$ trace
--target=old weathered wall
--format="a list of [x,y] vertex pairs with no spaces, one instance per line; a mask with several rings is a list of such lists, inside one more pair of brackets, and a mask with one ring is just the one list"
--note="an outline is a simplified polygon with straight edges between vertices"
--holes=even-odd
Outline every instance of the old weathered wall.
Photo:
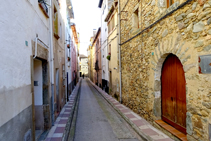
[[61,3],[60,6],[56,0],[54,0],[53,3],[54,7],[57,9],[58,13],[58,34],[59,38],[58,39],[54,36],[54,32],[53,34],[53,38],[54,54],[54,78],[55,76],[54,82],[56,85],[56,70],[60,71],[59,72],[59,92],[57,96],[56,97],[57,89],[55,84],[54,86],[54,102],[57,103],[57,112],[60,112],[62,108],[65,103],[65,89],[63,81],[63,75],[64,71],[63,69],[63,65],[65,65],[65,43],[65,24],[63,19],[66,18],[65,15],[66,12],[64,6],[65,3]]
[[[121,10],[126,12],[121,12],[121,19],[127,19],[125,20],[121,20],[121,58],[122,64],[122,89],[123,103],[128,106],[140,115],[153,124],[155,119],[161,119],[161,73],[162,65],[166,57],[171,53],[176,55],[182,63],[185,74],[186,82],[186,100],[187,108],[186,127],[188,140],[208,140],[208,127],[211,122],[211,103],[210,90],[211,78],[210,74],[199,74],[199,68],[198,57],[201,55],[207,55],[211,54],[211,28],[211,1],[191,1],[170,14],[167,14],[176,8],[186,1],[175,1],[175,3],[167,9],[165,1],[145,0],[142,4],[135,0],[128,1],[122,0],[121,3]],[[139,28],[134,28],[134,11],[138,8],[139,10]],[[128,41],[126,41],[132,37],[135,37]]]

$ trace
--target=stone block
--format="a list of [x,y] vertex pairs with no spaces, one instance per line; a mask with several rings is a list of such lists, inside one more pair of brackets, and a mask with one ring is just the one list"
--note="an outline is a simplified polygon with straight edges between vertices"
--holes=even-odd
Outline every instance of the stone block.
[[195,10],[198,3],[196,2],[194,2],[192,6],[192,10]]
[[195,24],[194,24],[193,28],[193,32],[196,33],[204,30],[204,26],[205,26],[203,22],[201,21],[199,22]]
[[197,13],[189,13],[187,16],[187,18],[191,18],[197,15],[195,14]]
[[196,47],[194,48],[200,47],[204,45],[204,41],[202,40],[198,40],[195,45],[194,47]]
[[205,49],[202,50],[206,51],[210,51],[211,47],[211,45],[209,45],[203,48]]
[[198,0],[199,5],[202,6],[204,5],[205,1],[206,0]]
[[162,34],[162,37],[164,37],[168,35],[168,29],[165,29]]
[[185,26],[186,25],[182,22],[179,22],[178,25],[178,27],[180,30],[184,28]]
[[192,114],[188,112],[186,114],[187,118],[186,119],[186,132],[190,135],[192,135],[193,131],[192,120]]
[[161,89],[161,82],[157,80],[155,80],[155,84],[154,89],[156,91],[160,91]]

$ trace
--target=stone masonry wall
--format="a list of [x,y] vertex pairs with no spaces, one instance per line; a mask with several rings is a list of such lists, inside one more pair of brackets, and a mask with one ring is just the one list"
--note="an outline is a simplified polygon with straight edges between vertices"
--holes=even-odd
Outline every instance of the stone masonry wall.
[[[166,57],[171,53],[176,55],[180,60],[184,68],[186,83],[186,100],[187,108],[186,127],[188,140],[202,140],[204,141],[209,140],[209,134],[208,127],[211,122],[211,74],[199,74],[199,69],[198,57],[202,55],[207,55],[211,54],[211,1],[200,0],[198,1],[192,1],[179,8],[185,1],[174,1],[176,2],[167,9],[165,0],[145,0],[138,2],[138,0],[120,0],[121,18],[121,43],[122,79],[122,93],[123,103],[135,112],[150,122],[154,125],[154,120],[161,119],[161,73],[162,65]],[[139,28],[134,28],[134,12],[138,7],[139,24]],[[169,15],[168,13],[176,9],[178,9]],[[126,41],[133,37],[130,41]],[[163,19],[162,17],[166,15]],[[145,30],[141,32],[144,28]]]

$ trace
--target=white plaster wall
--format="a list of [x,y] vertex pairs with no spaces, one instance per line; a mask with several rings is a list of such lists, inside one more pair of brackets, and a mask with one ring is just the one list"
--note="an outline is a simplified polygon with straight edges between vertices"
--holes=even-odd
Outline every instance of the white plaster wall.
[[[104,79],[108,81],[109,80],[108,71],[108,60],[106,58],[108,54],[107,49],[107,44],[108,30],[107,23],[104,21],[108,12],[108,0],[104,0],[102,4],[101,11],[101,43],[102,61],[101,60],[102,65],[102,69],[103,69],[105,73],[103,75],[103,71],[102,74],[102,79]],[[104,59],[103,57],[104,54]]]
[[[70,57],[71,59],[71,46],[69,49],[66,47],[65,51],[66,51],[65,55],[66,55],[65,59],[66,67],[66,72],[68,72],[68,82],[69,80],[68,84],[72,83],[71,82],[71,61],[69,61],[68,62],[67,57]],[[66,32],[65,30],[66,34],[65,33],[66,37],[66,45],[69,44],[70,44],[70,47],[71,45],[71,40],[70,42],[71,38],[71,36],[69,39],[69,37],[71,34],[70,30],[71,31],[70,27],[68,23],[66,23]]]
[[43,96],[42,87],[43,89],[42,83],[43,85],[42,76],[42,62],[39,60],[34,60],[34,81],[38,81],[38,86],[34,86],[34,97],[35,105],[43,105]]
[[[0,49],[0,83],[0,112],[5,114],[1,114],[0,122],[0,126],[8,121],[14,117],[26,108],[32,104],[32,99],[30,90],[27,89],[28,92],[18,93],[7,93],[7,92],[15,90],[18,88],[24,88],[31,85],[31,75],[30,56],[32,55],[31,44],[31,40],[34,40],[37,34],[42,41],[48,45],[49,43],[49,32],[48,28],[49,26],[49,22],[39,7],[37,0],[9,0],[7,1],[1,1],[0,8],[1,17],[0,20],[0,40],[1,44]],[[28,46],[24,45],[26,40],[28,42]]]

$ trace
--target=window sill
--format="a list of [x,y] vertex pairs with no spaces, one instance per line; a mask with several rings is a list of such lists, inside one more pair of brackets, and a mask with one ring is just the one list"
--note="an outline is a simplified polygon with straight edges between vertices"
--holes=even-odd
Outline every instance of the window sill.
[[187,136],[183,133],[174,128],[162,120],[156,120],[155,122],[160,126],[172,134],[178,138],[183,141],[187,141]]
[[43,3],[39,3],[38,2],[39,6],[43,12],[46,17],[49,18],[49,16],[47,12],[45,10],[43,6]]
[[60,38],[57,33],[54,33],[54,37],[58,40]]

